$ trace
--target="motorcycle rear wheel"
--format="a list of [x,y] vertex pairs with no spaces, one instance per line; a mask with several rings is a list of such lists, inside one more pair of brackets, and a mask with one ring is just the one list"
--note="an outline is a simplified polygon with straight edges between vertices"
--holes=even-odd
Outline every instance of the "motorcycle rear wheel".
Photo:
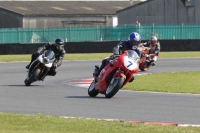
[[27,80],[26,78],[24,82],[26,86],[30,86],[30,84],[34,82],[37,78],[39,74],[41,71],[40,69],[35,69],[28,78]]
[[110,81],[113,83],[110,83],[106,91],[105,96],[107,98],[112,98],[119,90],[119,88],[120,90],[123,84],[125,79],[122,77],[119,76],[112,79],[113,80],[115,81]]
[[88,90],[88,95],[91,97],[96,97],[99,93],[95,88],[95,81],[93,79],[93,81],[89,87]]

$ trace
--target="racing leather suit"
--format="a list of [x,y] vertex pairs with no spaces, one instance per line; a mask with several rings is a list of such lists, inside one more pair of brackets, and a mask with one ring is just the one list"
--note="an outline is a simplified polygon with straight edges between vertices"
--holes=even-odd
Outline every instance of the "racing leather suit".
[[[130,50],[134,50],[139,56],[140,58],[141,56],[141,52],[138,48],[138,46],[131,46],[133,45],[129,42],[131,41],[126,40],[128,41],[121,41],[117,46],[113,48],[113,55],[110,55],[112,56],[106,58],[102,60],[102,63],[99,69],[94,73],[92,74],[97,77],[98,77],[98,76],[103,68],[109,63],[109,61],[114,59],[118,56],[117,55],[123,54],[125,52],[123,51]],[[134,79],[134,75],[131,80],[128,82],[132,82]]]
[[155,65],[155,63],[157,60],[157,58],[159,54],[161,48],[160,47],[160,43],[161,42],[157,41],[154,46],[153,44],[152,46],[151,41],[149,41],[145,43],[142,43],[143,46],[151,48],[150,49],[149,54],[156,54],[156,56],[151,60],[153,60],[152,64],[153,63],[152,65]]
[[50,70],[47,74],[47,75],[54,76],[55,76],[57,72],[56,68],[60,66],[61,66],[63,58],[64,58],[66,52],[65,52],[64,48],[59,50],[59,49],[56,48],[55,45],[51,44],[52,43],[48,43],[46,44],[42,47],[39,47],[37,51],[38,52],[33,53],[32,56],[31,62],[30,64],[45,50],[52,50],[55,54],[55,59],[53,63],[53,65],[50,69]]

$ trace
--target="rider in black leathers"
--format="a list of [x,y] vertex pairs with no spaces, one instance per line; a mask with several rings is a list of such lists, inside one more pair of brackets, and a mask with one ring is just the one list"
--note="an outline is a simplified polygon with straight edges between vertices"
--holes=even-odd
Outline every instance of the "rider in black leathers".
[[47,74],[47,75],[54,76],[55,76],[57,72],[56,68],[60,66],[61,66],[63,58],[64,58],[66,51],[65,53],[64,45],[65,43],[63,39],[62,38],[59,38],[55,39],[55,42],[51,44],[52,43],[48,43],[43,46],[44,47],[39,47],[37,51],[36,52],[32,54],[31,62],[25,67],[27,68],[28,70],[31,64],[44,50],[48,50],[51,49],[55,54],[55,59],[53,63],[53,65],[50,69],[50,70]]

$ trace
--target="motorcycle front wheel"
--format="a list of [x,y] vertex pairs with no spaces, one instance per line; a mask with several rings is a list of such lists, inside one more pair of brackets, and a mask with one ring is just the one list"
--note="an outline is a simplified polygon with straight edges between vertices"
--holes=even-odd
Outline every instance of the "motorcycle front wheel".
[[142,66],[138,68],[142,71],[147,71],[149,69],[150,65],[150,64],[151,63],[147,62]]
[[93,79],[93,81],[89,87],[88,90],[88,95],[91,97],[95,97],[100,93],[96,90],[95,89],[95,81]]
[[105,96],[107,98],[112,98],[119,90],[119,88],[120,90],[123,84],[125,79],[122,77],[118,76],[118,77],[113,78],[110,83],[106,91]]
[[145,66],[141,68],[138,68],[142,71],[147,71],[149,68],[146,66]]
[[33,70],[28,78],[27,79],[26,78],[24,82],[26,86],[30,86],[30,84],[34,82],[37,78],[41,71],[40,69],[36,69],[34,70]]

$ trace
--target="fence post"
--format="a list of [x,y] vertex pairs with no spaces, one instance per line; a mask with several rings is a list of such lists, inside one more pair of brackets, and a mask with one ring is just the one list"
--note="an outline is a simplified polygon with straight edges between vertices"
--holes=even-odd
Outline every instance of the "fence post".
[[71,42],[71,26],[70,24],[69,31],[69,42]]
[[0,29],[0,33],[2,36],[2,38],[0,40],[0,44],[3,43],[3,33],[2,29]]
[[154,24],[153,22],[152,30],[153,36],[154,34]]
[[139,32],[137,33],[141,34],[140,31],[140,22],[138,25],[139,29],[138,30]]
[[100,41],[102,41],[102,29],[100,25]]
[[181,29],[181,39],[183,39],[183,26],[184,26],[182,22]]
[[18,39],[18,43],[20,43],[20,37],[19,32],[19,28],[17,28]]
[[43,29],[43,38],[42,43],[45,37],[45,26]]

